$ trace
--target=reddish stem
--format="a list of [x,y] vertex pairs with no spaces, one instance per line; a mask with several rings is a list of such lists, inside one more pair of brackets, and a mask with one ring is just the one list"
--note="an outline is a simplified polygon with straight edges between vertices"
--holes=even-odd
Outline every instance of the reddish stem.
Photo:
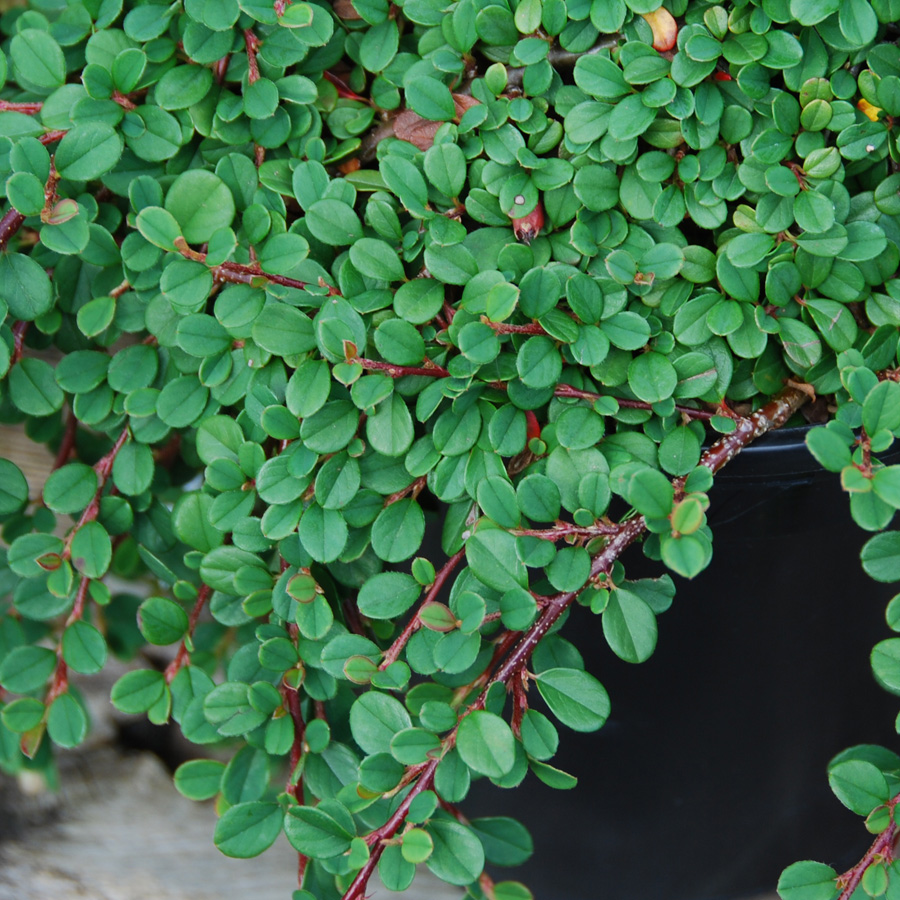
[[13,207],[0,219],[0,252],[6,249],[8,242],[18,231],[26,218]]
[[415,499],[427,483],[427,476],[420,476],[405,487],[390,495],[386,498],[383,505],[386,507],[398,501],[411,494]]
[[212,591],[208,585],[202,584],[198,591],[198,595],[189,617],[188,629],[179,646],[176,656],[165,670],[165,683],[170,684],[182,667],[188,662],[189,654],[187,647],[188,640],[192,637],[203,608],[211,595]]
[[10,368],[22,357],[24,348],[24,341],[30,322],[24,320],[14,322],[12,329],[14,340],[14,348],[10,360]]
[[598,523],[588,526],[579,526],[558,521],[553,527],[544,529],[511,529],[510,533],[519,536],[528,536],[555,541],[563,537],[570,535],[589,537],[608,535],[617,533],[619,526],[612,524]]
[[358,101],[369,104],[369,100],[353,91],[343,80],[329,71],[325,71],[322,76],[336,87],[338,95],[343,98]]
[[126,425],[123,429],[110,451],[96,463],[93,467],[98,477],[98,485],[94,497],[85,509],[73,529],[69,533],[64,544],[63,559],[69,559],[71,555],[71,545],[75,535],[85,524],[96,519],[100,509],[100,501],[107,482],[110,476],[116,456],[124,445],[130,434],[130,427]]
[[35,114],[41,111],[43,103],[38,101],[15,102],[4,100],[0,100],[0,111],[13,111],[28,115]]
[[55,458],[52,469],[54,471],[64,465],[68,460],[74,446],[77,428],[77,421],[71,410],[67,416],[64,434],[58,451]]
[[39,136],[38,140],[45,146],[60,140],[66,135],[67,131],[65,130],[51,130]]
[[[300,290],[306,290],[311,284],[290,277],[262,271],[255,265],[248,265],[228,261],[219,265],[209,267],[215,282],[220,283],[229,283],[265,286],[261,279],[275,284]],[[178,238],[175,242],[177,248],[186,258],[205,263],[207,254],[191,249],[182,238]],[[319,286],[327,288],[329,296],[341,296],[340,291],[335,287],[323,283]]]
[[[701,464],[714,472],[726,464],[742,449],[766,431],[781,426],[809,397],[802,392],[789,387],[751,416],[740,420],[735,432],[720,439],[701,457]],[[461,718],[483,708],[489,689],[496,683],[509,684],[512,679],[520,676],[540,641],[580,593],[583,587],[549,598],[536,622],[524,633],[492,676],[486,676],[494,662],[475,684],[483,687],[477,699],[469,705]],[[366,840],[371,846],[370,856],[343,896],[343,900],[361,900],[387,841],[399,830],[415,797],[432,787],[436,769],[443,755],[454,747],[459,724],[443,739],[441,756],[430,760],[422,769],[416,781],[399,806],[383,826],[373,831]],[[592,561],[589,580],[602,573],[609,573],[615,561],[629,545],[642,535],[646,528],[645,517],[638,515],[619,524],[601,551]],[[498,650],[503,653],[518,633],[510,631],[503,640]]]
[[123,280],[118,286],[110,291],[108,295],[114,299],[118,299],[120,297],[130,289],[130,285],[127,280]]
[[405,646],[414,633],[421,627],[421,610],[435,599],[450,575],[465,555],[465,550],[461,549],[448,560],[436,575],[435,579],[418,608],[415,614],[385,653],[379,669],[383,670],[396,661]]
[[294,727],[294,739],[290,755],[290,769],[286,792],[295,798],[299,803],[303,803],[302,778],[298,779],[297,783],[292,783],[291,779],[301,759],[303,752],[303,744],[305,733],[305,724],[302,713],[299,694],[296,689],[283,685],[282,694],[286,708],[290,714]]
[[137,108],[136,104],[118,90],[114,90],[110,98],[126,111],[132,111]]
[[380,361],[357,357],[349,361],[361,364],[364,369],[384,372],[388,376],[398,378],[410,375],[420,375],[445,378],[450,376],[449,371],[435,363],[425,366],[418,367],[414,366],[402,366]]
[[66,622],[66,627],[79,620],[83,617],[87,597],[91,581],[89,577],[83,576],[76,595],[72,610]]
[[230,54],[227,54],[214,64],[213,70],[216,83],[221,86],[225,81],[227,70],[230,60]]
[[[566,384],[559,384],[555,390],[554,395],[561,398],[570,398],[585,399],[593,401],[603,399],[604,395],[593,392],[581,390]],[[680,413],[691,418],[708,421],[717,414],[707,410],[700,410],[684,406],[676,405],[675,410]],[[625,398],[611,398],[616,400],[620,407],[652,411],[652,405],[647,402]]]
[[244,38],[248,61],[248,81],[251,85],[260,78],[260,72],[257,57],[257,52],[260,45],[260,41],[251,28],[244,29]]
[[518,333],[536,335],[547,335],[546,330],[539,324],[535,322],[519,325],[511,324],[503,322],[491,322],[486,316],[482,316],[481,321],[488,326],[498,334],[513,334]]
[[[837,886],[842,890],[837,900],[849,900],[859,885],[867,868],[879,858],[889,861],[893,858],[893,842],[897,832],[897,826],[892,819],[888,827],[878,835],[860,862],[837,878]],[[893,808],[900,800],[900,793],[887,804]]]

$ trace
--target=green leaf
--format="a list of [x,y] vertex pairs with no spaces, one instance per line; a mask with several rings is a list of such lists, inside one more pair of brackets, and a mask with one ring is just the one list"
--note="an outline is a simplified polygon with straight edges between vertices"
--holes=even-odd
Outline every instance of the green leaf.
[[887,582],[900,581],[900,532],[892,531],[871,537],[863,547],[860,555],[863,567],[866,573],[875,580],[881,582]]
[[143,237],[152,244],[163,249],[171,251],[175,251],[175,240],[183,235],[180,226],[171,212],[160,207],[149,206],[142,209],[138,214],[135,221],[135,225]]
[[88,728],[87,714],[81,704],[69,693],[64,693],[57,697],[50,705],[47,720],[47,731],[54,743],[61,747],[70,748],[78,746],[85,738]]
[[629,93],[631,89],[627,82],[621,69],[609,59],[599,54],[581,56],[576,62],[574,70],[575,83],[583,90],[592,96],[602,100],[614,100]]
[[678,376],[674,366],[667,357],[653,350],[636,357],[628,367],[628,384],[637,397],[647,403],[658,403],[671,396],[678,383]]
[[230,226],[235,215],[235,205],[232,193],[223,180],[211,172],[199,168],[179,174],[169,187],[165,201],[165,208],[176,220],[187,242],[197,244],[207,242],[219,228]]
[[433,121],[451,121],[456,115],[455,105],[448,87],[435,78],[427,77],[411,79],[405,90],[407,103],[416,113],[426,119]]
[[428,824],[426,829],[431,836],[434,844],[434,849],[426,864],[431,872],[443,881],[449,884],[463,886],[473,883],[479,878],[484,867],[484,851],[481,843],[473,831],[457,822],[442,818],[434,818]]
[[677,536],[666,534],[661,535],[660,544],[661,553],[663,562],[671,569],[686,578],[693,578],[705,569],[711,558],[711,546],[709,540],[698,533],[691,534],[681,534]]
[[826,427],[813,427],[806,436],[806,444],[817,461],[826,469],[833,472],[839,472],[851,462],[851,450],[847,440],[833,430]]
[[278,804],[273,802],[252,801],[231,806],[217,822],[214,835],[214,843],[223,854],[230,857],[243,859],[257,856],[270,847],[281,832],[284,818],[281,808]]
[[109,534],[103,526],[98,521],[89,521],[83,525],[76,531],[71,543],[71,555],[73,564],[75,568],[89,578],[100,578],[105,574],[111,562],[112,556],[112,546]]
[[777,890],[782,900],[833,900],[839,893],[836,882],[837,874],[834,869],[823,863],[811,861],[801,861],[788,866],[782,873],[778,881]]
[[110,126],[99,122],[92,122],[76,126],[67,132],[58,145],[54,158],[55,166],[62,177],[75,181],[88,181],[96,179],[113,169],[122,155],[123,143],[121,136]]
[[24,733],[40,725],[46,710],[44,703],[34,698],[25,697],[5,704],[0,715],[6,728],[15,733]]
[[313,203],[306,211],[305,223],[315,238],[331,246],[341,246],[352,245],[362,237],[362,228],[359,218],[350,205],[339,200],[327,198]]
[[225,682],[212,690],[203,700],[203,711],[207,719],[223,737],[243,735],[262,724],[269,716],[255,709],[250,702],[248,684],[241,682]]
[[350,257],[351,261],[361,274],[378,280],[389,281],[397,281],[406,279],[403,266],[395,250],[385,242],[374,238],[362,238],[353,243],[350,249]]
[[870,436],[881,430],[893,431],[900,428],[900,385],[895,382],[886,380],[880,382],[868,392],[863,403],[862,418],[863,425]]
[[97,490],[98,478],[93,468],[82,463],[71,463],[58,469],[49,476],[45,484],[43,495],[45,504],[57,513],[70,514],[82,511],[92,500]]
[[464,762],[474,771],[492,778],[499,778],[511,771],[515,761],[515,741],[511,729],[503,719],[492,713],[482,710],[471,712],[461,720],[458,728],[456,746]]
[[366,580],[359,593],[357,603],[360,613],[369,618],[378,619],[394,619],[401,615],[413,605],[421,593],[421,587],[412,576],[398,572],[384,572],[373,576]]
[[622,475],[622,482],[618,492],[639,512],[652,518],[664,518],[670,514],[674,498],[674,489],[668,479],[660,471],[644,466],[636,465]]
[[219,792],[225,767],[224,763],[217,760],[207,759],[193,759],[181,764],[174,773],[174,783],[176,788],[181,794],[189,799],[200,801],[212,798]]
[[358,698],[353,704],[350,710],[349,721],[354,740],[367,754],[382,752],[389,752],[391,741],[396,733],[412,726],[411,719],[401,703],[389,695],[375,691],[369,691]]
[[611,591],[608,603],[602,614],[603,633],[613,652],[626,662],[637,663],[646,661],[654,652],[657,639],[657,627],[656,618],[652,610],[636,593],[623,589]]
[[113,705],[121,712],[128,714],[143,713],[150,709],[163,695],[166,689],[164,673],[145,669],[140,669],[125,674],[116,682],[112,689],[111,698]]
[[48,312],[54,303],[53,294],[49,278],[43,268],[29,256],[20,253],[8,252],[0,255],[0,300],[6,303],[10,314],[14,319],[32,321]]
[[533,841],[527,829],[522,824],[511,818],[499,816],[495,817],[483,817],[472,820],[471,826],[481,841],[484,848],[487,862],[495,865],[506,866],[516,866],[525,863],[533,854]]
[[553,714],[564,724],[576,731],[585,732],[597,731],[605,722],[610,712],[609,698],[601,683],[587,672],[569,668],[551,668],[540,673],[535,679],[540,693]]
[[63,634],[62,641],[63,659],[72,670],[84,674],[93,674],[102,670],[108,657],[108,651],[106,642],[102,634],[92,625],[82,620],[77,620],[67,627]]
[[188,626],[188,617],[186,613],[175,601],[161,597],[150,597],[142,602],[138,610],[138,624],[141,632],[149,643],[156,645],[168,645],[180,640],[187,630]]
[[10,60],[16,77],[24,87],[42,95],[48,95],[64,83],[66,76],[66,61],[61,47],[48,32],[37,28],[25,28],[14,35],[9,45]]
[[418,503],[410,498],[405,498],[385,508],[378,516],[372,526],[371,540],[373,549],[380,558],[389,563],[396,563],[409,558],[417,552],[424,536],[425,523],[424,514]]
[[886,690],[895,695],[900,694],[900,639],[892,638],[877,643],[871,653],[871,664],[876,681]]
[[0,516],[8,516],[19,512],[27,502],[28,498],[29,487],[24,475],[16,464],[9,460],[0,458]]
[[527,573],[517,554],[515,536],[494,527],[481,526],[465,543],[466,556],[468,563],[476,577],[490,587],[503,592],[519,587],[527,587],[528,583]]
[[858,815],[867,815],[876,807],[886,802],[891,796],[884,774],[872,763],[861,760],[848,760],[829,768],[829,784],[835,794],[842,803]]
[[253,340],[263,349],[280,356],[290,356],[308,352],[317,346],[312,322],[307,315],[294,307],[278,302],[267,302],[262,311],[253,322],[252,333]]
[[9,652],[0,664],[0,683],[8,691],[15,693],[26,693],[41,688],[56,668],[56,654],[48,648],[27,645],[16,647]]
[[436,188],[448,197],[455,198],[460,194],[465,183],[466,173],[466,160],[463,152],[458,145],[451,143],[434,144],[426,153],[424,160],[424,168],[426,176]]
[[520,518],[515,489],[507,479],[496,476],[489,476],[479,483],[477,491],[478,502],[485,514],[503,528],[514,528],[519,524]]

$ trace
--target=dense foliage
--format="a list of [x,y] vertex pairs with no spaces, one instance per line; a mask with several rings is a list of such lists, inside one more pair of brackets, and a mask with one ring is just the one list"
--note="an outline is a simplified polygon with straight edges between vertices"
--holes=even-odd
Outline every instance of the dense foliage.
[[[186,0],[182,3],[34,0],[0,18],[0,162],[5,202],[0,228],[0,416],[55,452],[55,469],[38,497],[14,463],[1,458],[0,766],[52,768],[50,743],[73,748],[86,737],[88,714],[71,675],[98,673],[110,654],[164,661],[127,672],[111,694],[117,709],[177,723],[190,742],[224,748],[229,762],[197,759],[178,769],[175,786],[189,798],[218,798],[217,847],[232,857],[259,855],[284,831],[301,858],[302,900],[360,899],[374,868],[393,891],[407,888],[419,863],[478,898],[521,900],[527,888],[483,876],[484,863],[515,864],[530,855],[529,835],[509,818],[466,820],[456,808],[479,776],[509,788],[529,777],[568,789],[575,779],[552,765],[561,725],[587,732],[603,726],[611,701],[559,628],[574,601],[598,614],[598,630],[618,657],[639,664],[655,651],[657,618],[674,599],[672,578],[628,580],[618,555],[640,536],[645,554],[684,577],[702,571],[713,549],[705,515],[714,472],[763,431],[782,424],[815,394],[814,415],[832,419],[808,438],[815,457],[841,476],[860,526],[880,532],[900,505],[900,468],[877,463],[899,430],[900,192],[896,119],[900,112],[899,0],[766,0],[718,4],[693,0],[423,0]],[[900,889],[890,866],[900,756],[867,746],[838,757],[829,771],[836,794],[879,835],[866,859],[843,877],[821,863],[798,863],[781,878],[785,900],[827,900],[862,886],[873,896]],[[882,532],[865,545],[863,566],[883,582],[900,578],[900,533]],[[900,694],[900,638],[872,653],[878,681]],[[900,631],[900,602],[890,604],[887,623]]]

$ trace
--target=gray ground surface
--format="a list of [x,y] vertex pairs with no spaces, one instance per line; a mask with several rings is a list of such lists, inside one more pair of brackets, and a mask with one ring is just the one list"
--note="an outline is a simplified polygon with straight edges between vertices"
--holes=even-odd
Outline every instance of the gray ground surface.
[[[90,752],[71,757],[64,763],[63,790],[56,795],[39,792],[18,798],[20,810],[30,821],[19,838],[0,845],[0,900],[238,900],[289,900],[296,883],[296,854],[283,838],[262,856],[251,860],[233,860],[220,855],[211,841],[216,818],[212,803],[195,803],[176,794],[170,776],[158,758],[148,753],[125,755],[110,747],[96,747]],[[424,868],[405,897],[411,900],[456,900],[461,892],[438,882]],[[380,888],[372,896],[383,900],[394,895]],[[7,785],[6,799],[16,796]]]

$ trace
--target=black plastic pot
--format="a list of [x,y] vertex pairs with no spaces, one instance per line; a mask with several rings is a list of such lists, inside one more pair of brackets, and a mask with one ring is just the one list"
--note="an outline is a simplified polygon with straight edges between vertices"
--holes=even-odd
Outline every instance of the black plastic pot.
[[[867,535],[852,522],[837,476],[822,471],[803,444],[806,428],[779,431],[750,447],[716,477],[709,517],[714,533],[714,559],[709,569],[690,582],[679,579],[674,606],[660,617],[658,650],[648,662],[634,667],[619,660],[607,649],[596,617],[578,607],[564,630],[584,654],[587,668],[602,681],[611,695],[612,717],[598,733],[586,736],[562,729],[561,748],[553,763],[580,778],[575,791],[552,791],[532,776],[515,792],[476,785],[469,814],[511,814],[527,824],[535,840],[535,858],[520,869],[495,871],[495,877],[525,880],[539,900],[709,900],[772,890],[783,867],[799,859],[819,859],[840,868],[854,863],[871,840],[858,817],[844,809],[828,788],[825,767],[831,756],[853,743],[897,744],[893,725],[898,703],[875,684],[868,662],[872,645],[889,634],[882,615],[893,588],[873,582],[861,571],[858,552]],[[624,560],[629,577],[661,573],[635,549]]]

